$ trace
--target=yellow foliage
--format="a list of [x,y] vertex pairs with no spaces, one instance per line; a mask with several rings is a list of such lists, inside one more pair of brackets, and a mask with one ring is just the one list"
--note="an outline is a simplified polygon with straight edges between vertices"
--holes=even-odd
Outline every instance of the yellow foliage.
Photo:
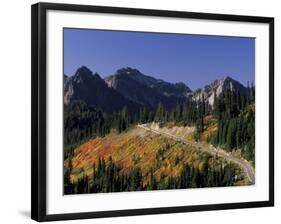
[[[110,155],[115,163],[122,167],[121,172],[125,173],[134,167],[139,167],[144,175],[144,183],[148,183],[150,176],[150,170],[153,170],[155,178],[159,180],[162,173],[167,177],[172,176],[178,176],[183,168],[184,164],[191,164],[203,171],[205,164],[200,159],[201,152],[190,146],[179,143],[159,135],[153,134],[140,128],[134,127],[129,130],[128,132],[120,134],[114,133],[109,134],[102,138],[96,138],[89,141],[76,148],[74,151],[74,156],[72,160],[72,167],[71,180],[75,182],[80,177],[83,175],[87,175],[91,181],[93,169],[93,164],[97,166],[99,158],[104,158],[107,164]],[[65,159],[64,166],[68,166],[68,159]],[[175,131],[182,130],[180,129],[172,129]],[[163,152],[159,154],[160,148]],[[213,160],[208,160],[212,163],[213,163]],[[177,164],[175,160],[179,160]]]

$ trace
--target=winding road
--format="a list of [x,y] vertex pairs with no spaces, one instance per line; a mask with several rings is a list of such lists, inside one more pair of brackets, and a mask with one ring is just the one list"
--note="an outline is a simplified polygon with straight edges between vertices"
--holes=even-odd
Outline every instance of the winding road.
[[242,169],[247,177],[251,184],[255,184],[255,172],[253,166],[248,162],[242,159],[237,158],[226,152],[222,149],[214,147],[211,144],[208,148],[207,146],[199,142],[195,142],[189,141],[177,136],[158,130],[153,129],[148,125],[150,124],[139,124],[138,127],[146,130],[159,135],[165,136],[165,137],[181,143],[186,145],[191,146],[201,151],[210,153],[211,154],[215,156],[217,156],[216,155],[236,164]]

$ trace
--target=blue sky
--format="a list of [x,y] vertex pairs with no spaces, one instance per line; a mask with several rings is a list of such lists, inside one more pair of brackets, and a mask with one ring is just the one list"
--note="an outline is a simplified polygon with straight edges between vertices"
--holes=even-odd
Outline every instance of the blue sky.
[[64,73],[69,76],[75,73],[76,69],[83,65],[98,73],[103,77],[114,74],[117,69],[124,67],[131,67],[136,68],[145,74],[171,82],[183,82],[192,89],[200,88],[216,79],[229,76],[239,81],[245,86],[249,80],[250,82],[255,80],[255,39],[251,38],[228,37],[196,35],[168,34],[155,33],[111,31],[76,29],[64,29]]

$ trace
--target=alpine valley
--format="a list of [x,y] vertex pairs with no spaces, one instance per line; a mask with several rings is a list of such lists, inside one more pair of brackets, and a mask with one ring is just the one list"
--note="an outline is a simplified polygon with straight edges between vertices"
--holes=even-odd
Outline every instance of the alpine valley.
[[64,76],[64,194],[134,191],[175,189],[205,187],[236,186],[255,184],[255,87],[252,83],[245,86],[228,76],[215,81],[193,92],[184,82],[172,83],[143,74],[139,70],[128,67],[120,69],[103,79],[98,73],[94,73],[83,65],[71,76]]

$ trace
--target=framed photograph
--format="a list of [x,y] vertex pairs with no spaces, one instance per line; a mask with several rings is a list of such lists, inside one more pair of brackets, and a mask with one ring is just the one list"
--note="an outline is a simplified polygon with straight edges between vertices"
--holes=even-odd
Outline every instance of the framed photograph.
[[32,6],[32,220],[46,221],[153,214],[273,206],[274,202],[274,18],[143,9],[45,3],[39,3]]

